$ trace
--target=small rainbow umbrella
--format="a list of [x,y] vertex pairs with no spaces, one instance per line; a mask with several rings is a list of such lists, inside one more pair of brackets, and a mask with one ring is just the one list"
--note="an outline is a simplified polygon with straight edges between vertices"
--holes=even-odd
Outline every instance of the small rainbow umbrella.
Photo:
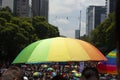
[[115,49],[113,50],[110,52],[109,52],[107,56],[106,56],[108,60],[107,61],[103,61],[98,64],[97,67],[98,71],[101,73],[115,74],[117,74],[117,70],[116,57],[116,52],[117,54],[116,49]]
[[33,75],[34,77],[41,76],[43,74],[40,72],[34,72]]
[[70,71],[73,73],[77,73],[77,71],[75,70]]
[[49,66],[45,64],[41,66],[44,68],[47,68]]
[[50,67],[46,70],[49,71],[53,71],[54,69]]
[[75,73],[74,76],[77,77],[81,77],[81,73]]
[[59,62],[76,61],[90,61],[88,60],[96,61],[107,60],[104,56],[99,50],[89,43],[82,40],[74,39],[70,38],[56,37],[54,38],[50,38],[37,41],[29,45],[19,53],[19,54],[15,59],[13,62],[13,64],[18,63],[31,63],[48,62]]

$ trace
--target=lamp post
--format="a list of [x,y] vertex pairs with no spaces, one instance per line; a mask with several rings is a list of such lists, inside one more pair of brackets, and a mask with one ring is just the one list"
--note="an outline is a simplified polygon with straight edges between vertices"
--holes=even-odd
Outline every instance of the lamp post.
[[80,34],[81,30],[81,11],[80,9],[80,13],[79,24],[79,38],[80,40],[80,36],[81,32]]

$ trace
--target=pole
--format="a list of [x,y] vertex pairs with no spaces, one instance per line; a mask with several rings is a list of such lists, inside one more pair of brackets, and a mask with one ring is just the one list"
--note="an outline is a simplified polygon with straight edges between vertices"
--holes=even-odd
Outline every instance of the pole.
[[115,25],[116,29],[115,30],[116,34],[116,38],[117,40],[116,39],[117,51],[117,61],[118,75],[118,80],[120,80],[120,35],[119,37],[120,31],[120,26],[119,28],[120,24],[120,0],[117,0],[116,5],[116,17],[115,15],[116,19],[116,27]]
[[81,30],[81,11],[80,9],[80,13],[79,24],[79,38],[80,40],[80,36],[81,32],[80,34]]

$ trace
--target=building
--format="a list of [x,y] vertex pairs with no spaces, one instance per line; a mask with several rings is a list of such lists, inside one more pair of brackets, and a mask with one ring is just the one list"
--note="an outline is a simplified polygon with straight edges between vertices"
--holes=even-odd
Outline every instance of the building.
[[24,16],[29,17],[30,13],[30,9],[29,0],[0,0],[0,8],[9,7],[13,13],[17,16]]
[[[30,13],[30,9],[29,0],[14,0],[14,11],[13,11],[16,16],[24,16],[29,17]],[[8,1],[9,0],[7,0],[7,1]]]
[[32,0],[32,15],[35,16],[41,16],[45,17],[48,22],[48,18],[49,6],[49,0]]
[[23,16],[28,17],[37,16],[41,16],[45,17],[48,22],[48,14],[49,10],[48,12],[49,8],[49,0],[0,0],[0,8],[7,7],[7,5],[16,16]]
[[91,31],[95,29],[98,25],[104,21],[106,17],[106,7],[104,6],[90,6],[87,8],[86,15],[86,35],[90,36]]
[[0,10],[2,7],[2,0],[0,0]]
[[80,30],[75,30],[75,37],[76,39],[80,39]]
[[9,7],[13,13],[13,0],[0,0],[0,8]]
[[112,13],[114,10],[115,12],[116,0],[106,0],[106,13],[108,17],[109,13]]

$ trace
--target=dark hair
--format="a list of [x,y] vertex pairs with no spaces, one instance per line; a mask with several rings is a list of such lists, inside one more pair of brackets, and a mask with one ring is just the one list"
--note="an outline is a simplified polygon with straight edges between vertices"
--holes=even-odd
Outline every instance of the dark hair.
[[89,80],[89,78],[94,77],[96,77],[97,80],[99,80],[99,74],[97,69],[93,67],[86,67],[82,72],[82,77],[86,78],[85,79],[85,80]]
[[53,77],[52,80],[68,80],[65,78],[61,75],[57,75]]
[[2,80],[13,80],[18,79],[16,80],[21,80],[22,76],[22,72],[20,68],[16,66],[12,66],[10,67],[2,74],[1,79]]

